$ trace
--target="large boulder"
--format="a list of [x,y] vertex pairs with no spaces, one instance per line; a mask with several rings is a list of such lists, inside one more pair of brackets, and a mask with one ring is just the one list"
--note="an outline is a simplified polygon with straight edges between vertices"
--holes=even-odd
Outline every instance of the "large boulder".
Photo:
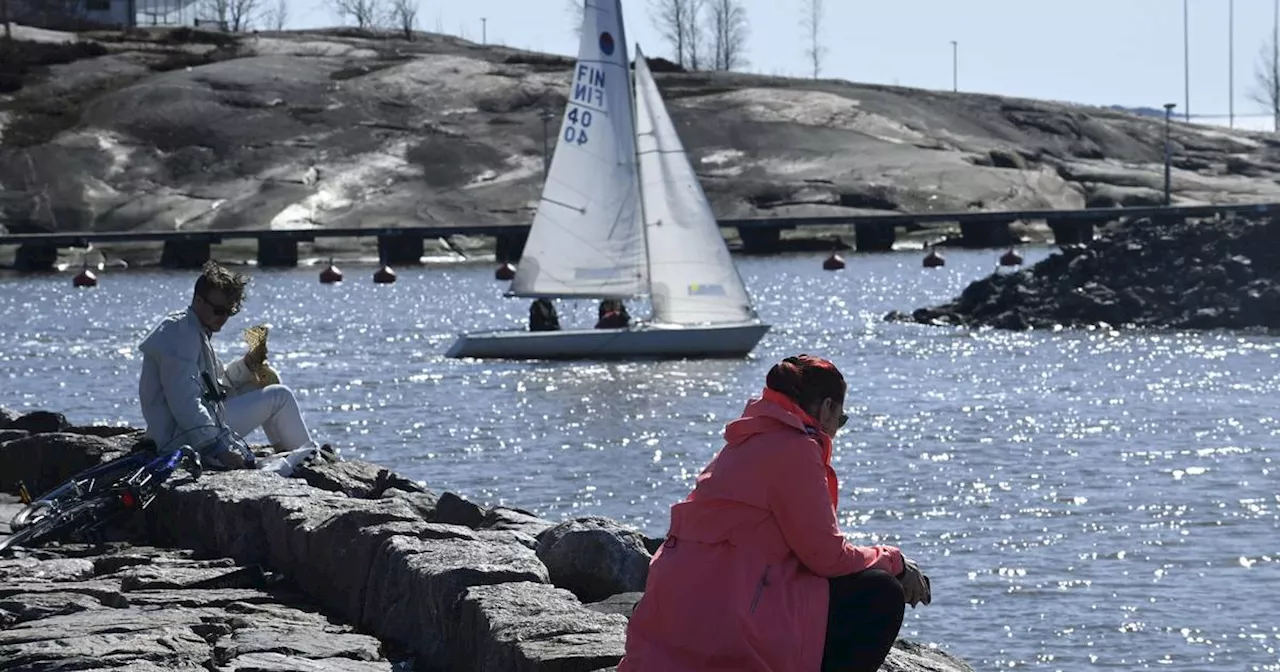
[[565,521],[543,532],[538,539],[537,555],[547,567],[552,583],[571,592],[584,602],[595,602],[619,593],[644,590],[651,556],[645,546],[645,536],[608,518],[589,516]]
[[18,480],[24,481],[30,493],[35,496],[59,484],[81,471],[126,454],[134,444],[127,436],[105,439],[96,436],[59,432],[55,433],[32,434],[0,444],[0,492],[15,492]]
[[1087,245],[1065,248],[1029,268],[1009,273],[997,273],[969,284],[957,298],[940,306],[918,309],[907,315],[896,311],[885,316],[889,320],[941,325],[1021,330],[1036,328],[1085,327],[1204,330],[1213,329],[1280,329],[1280,221],[1268,218],[1163,222],[1141,219],[1117,226]]

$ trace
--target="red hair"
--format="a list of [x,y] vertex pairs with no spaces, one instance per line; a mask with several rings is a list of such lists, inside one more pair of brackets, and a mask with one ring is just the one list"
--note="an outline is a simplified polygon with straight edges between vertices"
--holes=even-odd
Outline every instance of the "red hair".
[[788,357],[772,367],[766,378],[766,387],[786,396],[808,412],[824,399],[831,398],[843,404],[846,387],[844,377],[832,362],[819,357],[803,354],[796,356]]

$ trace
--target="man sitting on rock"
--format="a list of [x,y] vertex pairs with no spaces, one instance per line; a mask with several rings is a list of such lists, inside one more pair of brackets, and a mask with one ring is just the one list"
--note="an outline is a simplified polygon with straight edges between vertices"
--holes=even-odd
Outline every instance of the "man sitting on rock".
[[[147,436],[162,451],[186,444],[198,450],[205,465],[216,469],[267,468],[287,476],[300,462],[322,452],[327,459],[335,456],[330,445],[318,446],[311,437],[291,388],[278,384],[259,385],[255,373],[266,364],[266,342],[224,368],[210,341],[241,308],[248,278],[210,260],[195,284],[192,302],[186,310],[168,315],[144,338],[139,347],[143,355],[139,392]],[[261,426],[276,451],[290,451],[289,455],[260,466],[242,437]]]

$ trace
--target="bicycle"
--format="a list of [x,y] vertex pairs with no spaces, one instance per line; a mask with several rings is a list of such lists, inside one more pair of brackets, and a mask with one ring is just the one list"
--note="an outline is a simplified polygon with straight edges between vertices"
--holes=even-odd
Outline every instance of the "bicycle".
[[10,523],[11,535],[0,541],[0,556],[17,546],[32,547],[60,538],[86,538],[123,514],[145,509],[152,503],[162,485],[180,468],[185,469],[195,481],[204,473],[200,455],[187,444],[158,454],[147,450],[140,450],[81,472],[32,501],[22,487],[23,500],[28,504],[14,516]]

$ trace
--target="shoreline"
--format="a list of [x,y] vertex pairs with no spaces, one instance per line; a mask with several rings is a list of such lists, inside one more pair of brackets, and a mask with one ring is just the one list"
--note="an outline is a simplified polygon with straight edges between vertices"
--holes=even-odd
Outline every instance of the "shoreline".
[[[519,672],[552,669],[615,671],[624,650],[628,615],[643,594],[649,559],[661,541],[605,517],[583,516],[555,522],[513,507],[482,507],[450,492],[437,493],[375,464],[351,460],[304,465],[289,478],[256,471],[208,472],[195,482],[178,475],[165,486],[152,506],[125,528],[113,552],[134,560],[111,560],[111,549],[62,547],[82,554],[69,565],[50,549],[18,550],[28,560],[0,558],[0,617],[18,594],[39,606],[24,613],[31,626],[0,629],[0,662],[25,654],[55,664],[92,657],[79,642],[103,635],[103,621],[128,623],[129,644],[110,665],[140,664],[149,670],[214,664],[223,670],[230,652],[238,656],[289,653],[302,646],[285,634],[266,638],[271,649],[233,646],[258,624],[226,619],[227,628],[195,629],[212,605],[234,613],[242,602],[265,614],[311,608],[282,604],[261,577],[312,605],[333,626],[299,654],[330,658],[335,666],[274,669]],[[40,493],[84,468],[127,452],[140,430],[70,426],[59,414],[21,415],[0,408],[0,491],[9,492],[19,478]],[[935,647],[898,639],[882,671],[972,672],[971,666]],[[331,638],[345,640],[364,654],[335,654],[317,642]],[[31,572],[32,566],[51,570],[10,587],[12,572]],[[136,603],[169,607],[125,616],[121,611]],[[146,580],[111,570],[135,563]],[[68,578],[90,584],[77,590],[56,585]],[[369,660],[370,638],[378,640],[377,660]],[[55,635],[33,638],[30,631],[43,627]],[[163,642],[177,639],[186,645],[164,649]],[[218,598],[215,587],[236,592]],[[49,595],[76,595],[49,603]],[[79,569],[58,575],[52,567]]]

